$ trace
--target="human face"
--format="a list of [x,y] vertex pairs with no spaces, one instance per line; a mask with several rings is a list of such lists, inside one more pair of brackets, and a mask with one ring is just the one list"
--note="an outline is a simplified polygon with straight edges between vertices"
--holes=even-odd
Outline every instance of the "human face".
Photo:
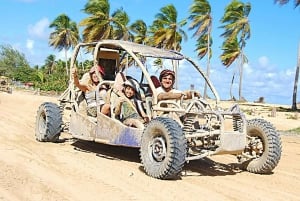
[[163,77],[162,78],[161,84],[162,86],[167,92],[171,90],[173,86],[173,77],[172,75],[168,75]]
[[93,73],[91,76],[93,83],[98,84],[99,82],[98,75],[97,77],[96,73]]
[[131,98],[135,95],[135,91],[132,87],[128,86],[126,86],[125,89],[125,95],[127,98]]

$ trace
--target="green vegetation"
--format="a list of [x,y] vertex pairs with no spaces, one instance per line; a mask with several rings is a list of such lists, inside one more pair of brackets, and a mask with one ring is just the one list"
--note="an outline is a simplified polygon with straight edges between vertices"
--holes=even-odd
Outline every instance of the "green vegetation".
[[[39,88],[43,91],[51,91],[62,92],[67,88],[68,84],[69,77],[67,76],[65,67],[67,62],[60,60],[56,60],[54,55],[50,55],[46,58],[44,66],[38,66],[30,67],[24,55],[11,47],[10,45],[0,45],[0,75],[6,76],[15,81],[19,81],[23,83],[31,83],[35,88]],[[93,64],[89,61],[85,61],[84,63],[79,65],[86,69]],[[82,69],[79,69],[79,73],[82,75],[84,73]]]

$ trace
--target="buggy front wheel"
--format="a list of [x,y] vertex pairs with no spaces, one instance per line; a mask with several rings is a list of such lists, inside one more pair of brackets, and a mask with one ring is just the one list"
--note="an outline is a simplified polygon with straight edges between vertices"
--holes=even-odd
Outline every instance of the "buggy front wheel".
[[44,102],[46,103],[41,104],[37,112],[36,121],[36,126],[35,133],[36,139],[37,141],[46,142],[57,142],[59,138],[62,126],[62,117],[61,112],[59,106],[54,103],[48,102]]
[[170,118],[158,117],[150,122],[144,130],[142,135],[140,153],[142,163],[144,167],[145,171],[149,176],[160,179],[171,179],[177,177],[185,163],[186,151],[187,144],[181,128],[177,122]]

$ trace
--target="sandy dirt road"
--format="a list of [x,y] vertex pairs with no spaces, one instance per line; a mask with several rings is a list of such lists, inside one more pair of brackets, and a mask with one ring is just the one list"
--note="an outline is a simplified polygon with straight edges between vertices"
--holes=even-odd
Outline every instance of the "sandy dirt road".
[[144,173],[140,162],[138,149],[109,146],[93,143],[73,140],[69,135],[64,133],[61,137],[65,142],[59,143],[41,143],[36,141],[34,135],[36,110],[41,103],[45,101],[56,102],[57,98],[36,95],[16,91],[10,94],[0,92],[0,201],[29,201],[68,200],[72,201],[117,200],[147,200],[177,201],[192,200],[218,200],[223,201],[241,200],[245,201],[270,200],[274,201],[279,200],[300,200],[300,137],[293,135],[281,135],[283,151],[279,164],[271,175],[257,175],[241,171],[236,168],[236,158],[228,155],[216,156],[197,161],[193,161],[186,165],[180,179],[169,181],[158,180],[151,178]]

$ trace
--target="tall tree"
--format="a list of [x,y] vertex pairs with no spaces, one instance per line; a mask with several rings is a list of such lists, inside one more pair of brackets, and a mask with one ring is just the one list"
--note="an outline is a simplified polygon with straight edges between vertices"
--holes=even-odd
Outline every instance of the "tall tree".
[[[142,20],[137,20],[128,27],[129,31],[130,41],[133,41],[140,44],[149,44],[149,38],[148,31],[146,23]],[[121,67],[126,67],[128,64],[129,66],[134,64],[134,59],[130,56],[128,55],[124,58],[123,58],[121,63],[120,64]],[[144,63],[146,62],[146,58],[141,56],[137,56],[140,57],[141,61]]]
[[[241,49],[239,46],[237,38],[234,39],[223,43],[222,48],[223,52],[220,57],[223,64],[225,66],[228,68],[236,59],[238,59],[241,54],[242,54]],[[231,100],[235,100],[235,99],[232,93],[232,89],[235,77],[235,73],[234,71],[232,78],[230,88],[230,94]],[[247,63],[247,58],[244,54],[241,61],[242,62],[238,65],[242,65],[243,63]]]
[[85,5],[83,12],[89,16],[82,20],[79,24],[80,26],[84,26],[83,33],[83,41],[88,42],[97,41],[103,39],[116,39],[129,40],[130,38],[129,30],[128,29],[129,17],[126,12],[122,9],[118,9],[110,15],[110,5],[108,0],[89,0]]
[[[202,59],[206,54],[207,56],[207,75],[209,78],[210,70],[210,60],[212,55],[211,52],[212,38],[211,40],[212,22],[211,7],[208,1],[206,0],[194,0],[193,3],[190,8],[190,14],[189,18],[191,21],[191,23],[189,27],[189,30],[196,30],[192,36],[197,38],[196,49],[199,58]],[[205,99],[207,95],[207,83],[205,83],[203,95]]]
[[[185,42],[187,39],[187,35],[183,29],[182,28],[183,26],[187,24],[187,19],[184,19],[180,21],[178,21],[178,14],[176,9],[173,4],[170,4],[166,6],[161,8],[159,13],[157,14],[156,15],[152,25],[150,26],[151,42],[154,46],[166,49],[174,50],[179,51],[181,50],[181,43],[184,38]],[[178,62],[174,60],[173,64],[175,72],[177,75]],[[177,89],[178,85],[178,79],[176,79],[175,82],[175,86]],[[161,63],[161,61],[157,61],[157,63]]]
[[[297,110],[297,89],[299,76],[300,62],[300,44],[299,42],[298,52],[297,65],[295,75],[294,85],[293,94],[292,106],[292,110]],[[288,0],[275,0],[275,3],[279,3],[281,5],[287,4],[290,1]],[[299,6],[300,4],[300,0],[294,0],[294,4],[295,8]]]
[[[222,46],[223,52],[221,56],[222,63],[227,67],[229,67],[235,59],[239,58],[239,79],[240,77],[239,84],[239,100],[243,100],[242,93],[242,86],[243,70],[243,66],[247,59],[246,59],[243,51],[245,47],[247,41],[250,37],[250,26],[248,16],[251,10],[251,3],[244,3],[237,0],[233,0],[225,9],[224,15],[221,19],[221,23],[225,24],[220,27],[225,29],[224,33],[220,35],[225,38],[225,40]],[[238,57],[235,56],[231,58],[228,58],[228,54],[226,57],[226,46],[230,46],[226,43],[235,44],[233,40],[237,40],[239,48],[239,53]]]
[[147,44],[149,43],[148,28],[146,24],[143,20],[136,20],[135,22],[130,25],[130,32],[131,30],[133,37],[134,35],[134,42],[141,44]]
[[56,63],[56,62],[55,58],[56,59],[55,55],[52,54],[48,56],[45,61],[45,68],[48,74],[50,75],[53,71],[55,67]]
[[130,19],[127,13],[121,8],[122,9],[117,9],[112,15],[115,20],[115,22],[113,25],[113,38],[119,40],[132,41],[134,40],[133,36],[130,32],[130,24],[129,26]]
[[186,18],[178,22],[177,16],[178,17],[177,11],[173,4],[171,4],[161,8],[159,13],[155,15],[155,19],[153,23],[150,28],[151,29],[153,45],[159,47],[167,49],[175,50],[180,51],[181,49],[181,45],[182,39],[187,40],[187,35],[183,29],[182,28],[187,22]]
[[63,14],[61,14],[51,23],[49,27],[54,29],[54,30],[50,35],[50,37],[49,44],[60,51],[63,50],[65,51],[66,70],[67,76],[68,74],[68,67],[67,56],[67,52],[71,47],[75,47],[79,40],[79,32],[77,26],[77,24],[70,19],[67,15]]
[[20,67],[24,67],[29,68],[29,63],[26,59],[24,54],[15,49],[10,45],[0,45],[0,75],[4,75],[9,77],[12,78],[14,77]]
[[292,106],[292,110],[297,110],[297,89],[299,77],[300,61],[300,44],[299,42],[298,50],[298,54],[297,65],[295,75],[294,86],[293,95]]

